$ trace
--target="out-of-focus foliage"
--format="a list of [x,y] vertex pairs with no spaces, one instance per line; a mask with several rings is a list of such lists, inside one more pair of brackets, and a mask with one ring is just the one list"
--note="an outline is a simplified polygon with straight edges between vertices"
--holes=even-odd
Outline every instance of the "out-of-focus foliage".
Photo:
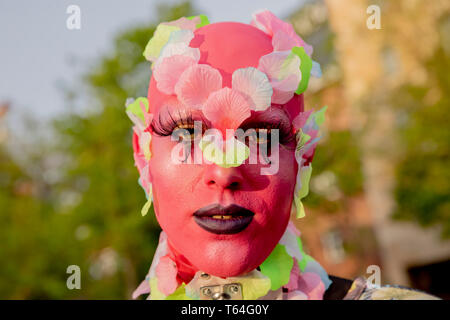
[[[0,202],[0,258],[0,298],[39,299],[130,299],[132,292],[143,279],[149,267],[157,243],[160,230],[152,212],[144,218],[140,215],[140,210],[146,200],[144,192],[138,184],[138,173],[134,165],[132,153],[132,124],[124,112],[124,105],[127,97],[145,96],[151,70],[142,53],[157,24],[149,24],[126,31],[117,36],[111,51],[98,61],[84,77],[83,84],[89,88],[89,96],[83,109],[88,111],[82,115],[71,113],[55,122],[55,143],[52,157],[58,158],[58,178],[47,187],[45,198],[35,192],[30,192],[27,188],[41,188],[17,166],[11,158],[1,149]],[[164,21],[194,14],[189,3],[182,3],[172,7],[159,7],[160,20]],[[81,269],[81,290],[69,290],[66,285],[67,277],[66,270],[69,265],[78,265]]]
[[[358,145],[359,141],[349,129],[333,130],[323,133],[323,137],[316,150],[312,164],[313,169],[310,192],[304,201],[306,206],[315,207],[320,207],[322,211],[330,213],[346,209],[346,202],[349,198],[362,192],[363,184],[361,153]],[[322,70],[326,73],[328,68],[339,68],[336,61],[336,53],[334,45],[335,36],[331,31],[325,5],[319,5],[314,1],[306,4],[290,16],[290,20],[299,35],[308,43],[314,46],[313,59],[320,63]],[[310,92],[306,91],[308,107],[313,106],[317,109],[322,106],[322,94],[318,93],[308,96]],[[330,109],[340,107],[331,104]],[[331,117],[329,121],[334,121]]]
[[443,237],[450,238],[450,134],[449,126],[450,120],[450,51],[440,47],[428,64],[429,80],[426,87],[408,86],[402,87],[393,97],[393,104],[399,108],[400,142],[402,146],[401,158],[397,166],[395,197],[397,201],[397,208],[394,218],[414,220],[425,226],[441,225]]
[[40,250],[45,250],[43,239],[43,235],[50,226],[48,225],[51,206],[46,202],[36,196],[36,186],[31,177],[19,167],[6,151],[4,145],[0,144],[0,256],[2,260],[0,267],[0,298],[21,298],[25,296],[32,283],[36,284],[35,288],[37,293],[47,287],[50,291],[53,284],[49,282],[44,283],[44,278],[33,277],[37,275],[42,275],[41,271],[46,263],[45,259],[52,259],[52,253],[47,251],[45,258],[40,257]]
[[318,146],[312,163],[313,169],[313,176],[311,180],[311,184],[310,193],[305,200],[305,204],[314,207],[321,206],[325,212],[333,212],[340,209],[345,209],[345,199],[362,191],[362,186],[363,180],[361,166],[360,151],[357,144],[357,140],[349,130],[342,131],[331,131],[324,138],[324,142]]

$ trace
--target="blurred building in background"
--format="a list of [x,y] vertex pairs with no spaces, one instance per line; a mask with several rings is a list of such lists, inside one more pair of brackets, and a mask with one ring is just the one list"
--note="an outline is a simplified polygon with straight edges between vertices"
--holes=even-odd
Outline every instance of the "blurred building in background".
[[[289,17],[296,31],[315,47],[313,58],[321,63],[325,75],[320,79],[312,81],[306,97],[306,107],[329,106],[327,122],[329,133],[315,157],[321,159],[321,148],[331,148],[329,137],[338,132],[348,132],[352,138],[350,144],[359,148],[360,166],[350,168],[357,176],[360,169],[363,176],[360,192],[345,192],[336,187],[336,172],[342,168],[333,168],[333,161],[328,169],[319,166],[319,176],[314,173],[311,188],[314,193],[320,192],[321,185],[328,189],[328,197],[335,201],[341,200],[345,205],[332,213],[322,204],[297,224],[302,231],[311,254],[319,259],[331,274],[352,278],[362,274],[368,276],[365,269],[372,264],[381,265],[382,282],[416,287],[449,298],[449,277],[445,273],[450,264],[450,241],[442,239],[443,225],[424,228],[415,222],[392,219],[395,210],[403,208],[396,201],[395,196],[400,184],[396,180],[399,160],[404,152],[400,134],[402,110],[395,105],[395,97],[406,87],[425,87],[429,85],[428,95],[448,95],[448,82],[441,87],[436,84],[428,63],[448,40],[450,3],[443,1],[407,1],[327,0],[323,1],[311,1]],[[369,29],[366,22],[373,13],[365,10],[375,3],[380,9],[381,29]],[[448,225],[449,211],[447,195],[442,223]],[[342,148],[336,157],[346,157],[349,148]],[[430,106],[440,98],[433,98],[429,108],[442,108],[441,105]],[[437,186],[448,193],[448,184],[444,183]],[[441,66],[445,71],[446,62],[442,58]],[[447,170],[442,173],[444,179],[448,177]],[[448,130],[444,122],[441,130]],[[448,157],[448,147],[443,154]],[[354,179],[350,174],[346,179]],[[422,109],[428,106],[423,102]],[[443,105],[449,111],[445,101]]]

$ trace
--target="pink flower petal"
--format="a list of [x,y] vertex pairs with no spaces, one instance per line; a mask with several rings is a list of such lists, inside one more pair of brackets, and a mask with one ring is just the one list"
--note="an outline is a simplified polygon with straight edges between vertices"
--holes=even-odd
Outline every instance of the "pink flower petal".
[[169,38],[165,44],[161,49],[157,60],[153,66],[153,68],[156,68],[163,58],[167,58],[176,55],[181,55],[193,58],[197,63],[200,58],[200,50],[197,48],[193,48],[189,46],[190,42],[194,37],[194,33],[190,30],[183,29],[174,31],[170,34]]
[[291,75],[286,78],[280,81],[271,81],[272,86],[273,90],[272,103],[279,104],[284,104],[288,102],[293,96],[298,83],[297,79],[297,75]]
[[293,97],[295,90],[296,90],[301,79],[300,60],[295,55],[291,55],[291,51],[281,51],[279,52],[273,52],[260,58],[259,62],[258,69],[267,74],[271,83],[273,90],[272,103],[283,104],[289,101]]
[[308,145],[308,150],[303,154],[303,158],[307,160],[308,159],[312,159],[313,156],[317,145],[317,141],[316,143],[314,143],[309,146]]
[[150,293],[150,287],[148,279],[141,282],[141,283],[138,287],[132,294],[132,299],[137,299],[140,295]]
[[284,51],[289,50],[289,52],[292,48],[292,47],[296,46],[300,47],[301,45],[299,39],[295,37],[290,36],[286,33],[282,31],[278,31],[276,32],[275,32],[272,39],[272,43],[274,51]]
[[312,130],[308,130],[307,133],[311,138],[310,137],[310,141],[312,141],[318,136],[319,132],[319,130],[311,129]]
[[162,60],[155,68],[153,73],[153,77],[155,78],[158,90],[166,94],[170,95],[175,93],[175,86],[179,79],[182,73],[189,67],[195,64],[197,62],[190,57],[185,56],[181,55],[175,55],[170,57],[164,58]]
[[311,108],[311,110],[299,113],[294,119],[293,122],[294,128],[297,130],[301,128],[303,128],[311,114],[312,114],[313,110]]
[[301,274],[299,281],[299,285],[298,289],[303,292],[307,294],[310,300],[323,300],[323,295],[325,291],[325,285],[321,280],[320,276],[315,273],[309,272],[305,272]]
[[168,22],[164,22],[163,24],[172,26],[176,26],[182,29],[187,29],[193,31],[197,30],[196,29],[196,25],[200,22],[200,17],[196,17],[192,19],[187,19],[186,17],[182,17],[174,21]]
[[287,299],[290,300],[308,300],[308,296],[304,293],[302,291],[297,290],[287,293]]
[[266,74],[269,78],[269,80],[275,79],[280,80],[280,71],[282,68],[285,61],[289,55],[291,51],[282,51],[280,52],[273,52],[263,56],[259,59],[258,69]]
[[251,67],[234,70],[232,77],[232,88],[242,93],[246,96],[248,96],[251,102],[253,110],[262,111],[268,108],[271,104],[271,99],[273,91],[270,83],[268,78],[266,74],[257,69],[252,67]]
[[187,44],[183,42],[175,42],[171,43],[167,43],[163,48],[160,55],[158,60],[156,62],[155,67],[156,67],[161,59],[164,58],[170,57],[176,55],[181,55],[185,56],[190,57],[196,61],[197,63],[200,58],[200,52],[198,48],[193,48],[191,47]]
[[[146,193],[148,193],[150,189],[151,184],[149,172],[149,168],[148,161],[147,161],[143,164],[145,165],[140,173],[140,181],[142,186]],[[145,158],[143,155],[141,159],[144,159],[145,162]]]
[[167,296],[174,292],[178,288],[177,273],[177,268],[175,262],[167,255],[160,259],[159,263],[156,268],[155,272],[158,280],[158,288],[163,294]]
[[[267,34],[273,37],[272,42],[275,51],[286,50],[290,50],[293,46],[297,46],[304,47],[307,54],[311,56],[313,47],[304,42],[300,36],[297,35],[293,27],[290,23],[284,21],[275,16],[273,13],[267,10],[264,10],[253,14],[253,18],[251,24],[252,25],[258,28]],[[291,44],[293,44],[291,47],[285,47]],[[284,48],[286,49],[279,49]]]
[[249,102],[238,91],[225,87],[211,94],[203,108],[203,113],[207,119],[211,121],[213,125],[224,133],[226,132],[226,129],[236,129],[247,118],[251,115]]
[[271,11],[267,10],[263,10],[253,14],[253,18],[251,24],[256,27],[268,34],[268,35],[273,36],[276,31],[282,30],[291,35],[296,34],[292,26],[292,25],[280,19],[274,15]]
[[300,232],[292,222],[291,220],[288,224],[287,230],[292,233],[297,237],[300,237],[301,233]]
[[297,260],[295,258],[294,260],[294,264],[292,268],[288,284],[283,287],[287,288],[290,292],[291,291],[297,290],[299,286],[300,276],[300,271]]
[[219,71],[208,65],[202,64],[193,65],[186,69],[181,75],[175,87],[175,92],[178,98],[183,104],[196,108],[201,108],[206,102],[211,93],[218,90],[222,87],[222,77]]
[[289,82],[291,86],[288,90],[297,90],[298,83],[300,82],[302,75],[300,68],[300,64],[301,62],[299,57],[289,51],[275,51],[273,52],[261,57],[259,60],[258,69],[265,73],[269,78],[270,82],[275,80],[280,81],[290,77],[295,76],[295,82]]

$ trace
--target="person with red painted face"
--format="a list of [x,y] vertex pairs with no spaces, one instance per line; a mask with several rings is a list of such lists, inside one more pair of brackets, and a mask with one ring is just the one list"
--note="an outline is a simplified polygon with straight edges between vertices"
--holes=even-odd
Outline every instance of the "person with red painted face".
[[319,127],[324,120],[324,109],[314,112],[304,110],[303,93],[307,87],[310,75],[320,76],[320,66],[311,59],[312,48],[297,35],[291,25],[279,19],[267,10],[254,14],[251,24],[228,22],[210,24],[204,15],[159,24],[143,55],[151,62],[152,75],[147,97],[128,101],[126,110],[134,125],[133,145],[135,162],[140,174],[140,181],[148,200],[141,212],[144,216],[152,204],[158,221],[163,231],[147,277],[136,290],[133,297],[150,292],[149,299],[311,299],[360,297],[367,284],[360,279],[354,283],[359,294],[347,292],[352,282],[329,276],[317,262],[303,251],[300,233],[290,222],[290,216],[303,217],[304,211],[301,199],[307,195],[313,154],[320,136]]

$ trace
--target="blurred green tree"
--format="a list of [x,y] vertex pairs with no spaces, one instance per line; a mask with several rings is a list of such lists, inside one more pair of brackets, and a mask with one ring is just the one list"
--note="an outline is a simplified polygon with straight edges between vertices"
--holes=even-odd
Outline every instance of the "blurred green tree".
[[[62,263],[69,252],[64,242],[68,229],[68,224],[63,220],[61,215],[55,214],[50,182],[46,181],[45,156],[49,148],[43,143],[37,143],[33,140],[34,148],[26,148],[17,141],[15,136],[2,126],[0,142],[0,257],[2,262],[0,266],[0,298],[18,299],[33,298],[61,297],[62,287],[68,292],[65,286],[65,272],[67,264]],[[22,155],[22,160],[12,156],[6,142],[11,140],[18,152]],[[34,121],[25,125],[30,132],[35,132]]]
[[425,226],[438,225],[442,227],[442,236],[450,239],[450,169],[449,165],[450,153],[450,132],[448,127],[450,120],[449,114],[450,98],[450,50],[440,47],[428,63],[427,68],[429,79],[426,86],[421,87],[409,85],[400,88],[393,98],[394,103],[398,108],[400,141],[402,148],[397,166],[395,195],[397,203],[397,208],[393,218],[404,219],[415,221]]
[[37,284],[35,288],[39,290],[40,279],[33,279],[33,275],[39,272],[44,262],[39,255],[39,239],[37,233],[46,228],[44,218],[51,209],[50,204],[40,200],[36,193],[37,189],[36,182],[25,172],[21,168],[9,154],[4,144],[0,144],[0,237],[0,256],[2,260],[0,267],[0,298],[23,298],[27,296],[27,290],[33,282]]
[[[0,211],[0,256],[2,260],[0,267],[0,298],[37,299],[130,299],[132,292],[146,275],[157,244],[160,230],[152,211],[144,219],[139,212],[146,200],[144,192],[138,184],[138,173],[134,165],[132,149],[132,124],[125,113],[125,102],[127,97],[145,96],[151,71],[150,65],[142,56],[145,46],[155,30],[157,23],[150,23],[124,31],[115,38],[112,50],[98,61],[81,80],[82,86],[88,89],[86,94],[78,92],[77,87],[66,94],[73,99],[81,98],[85,112],[70,113],[54,121],[54,141],[41,141],[47,146],[39,161],[53,160],[53,172],[57,173],[57,179],[50,184],[42,185],[23,171],[0,145]],[[158,9],[160,22],[194,14],[190,2],[183,2],[171,7],[162,5]],[[66,285],[67,269],[71,265],[78,265],[81,269],[81,290],[69,290]]]
[[349,130],[342,130],[340,131],[330,131],[324,134],[323,142],[318,146],[312,163],[313,169],[313,177],[311,181],[311,192],[305,200],[305,205],[313,207],[318,207],[322,208],[324,212],[332,213],[338,210],[346,210],[346,202],[349,198],[362,192],[363,177],[361,167],[361,155],[354,136]]
[[[90,88],[92,105],[100,106],[85,115],[70,114],[64,119],[56,122],[56,129],[61,138],[61,142],[59,150],[63,149],[67,160],[65,168],[66,175],[58,190],[60,194],[76,194],[78,199],[76,204],[67,209],[66,216],[73,228],[70,250],[74,255],[67,263],[79,265],[84,272],[81,291],[64,294],[68,297],[99,298],[130,298],[132,292],[144,277],[148,269],[158,240],[160,229],[152,212],[144,218],[140,215],[140,209],[146,201],[144,193],[137,183],[138,175],[132,155],[132,125],[124,112],[124,104],[127,97],[146,96],[151,71],[150,64],[141,56],[156,27],[156,23],[131,29],[122,33],[115,39],[113,50],[103,58],[84,78],[84,83]],[[159,7],[159,20],[163,21],[172,20],[191,15],[193,10],[189,2],[185,2],[172,7],[163,6]]]

